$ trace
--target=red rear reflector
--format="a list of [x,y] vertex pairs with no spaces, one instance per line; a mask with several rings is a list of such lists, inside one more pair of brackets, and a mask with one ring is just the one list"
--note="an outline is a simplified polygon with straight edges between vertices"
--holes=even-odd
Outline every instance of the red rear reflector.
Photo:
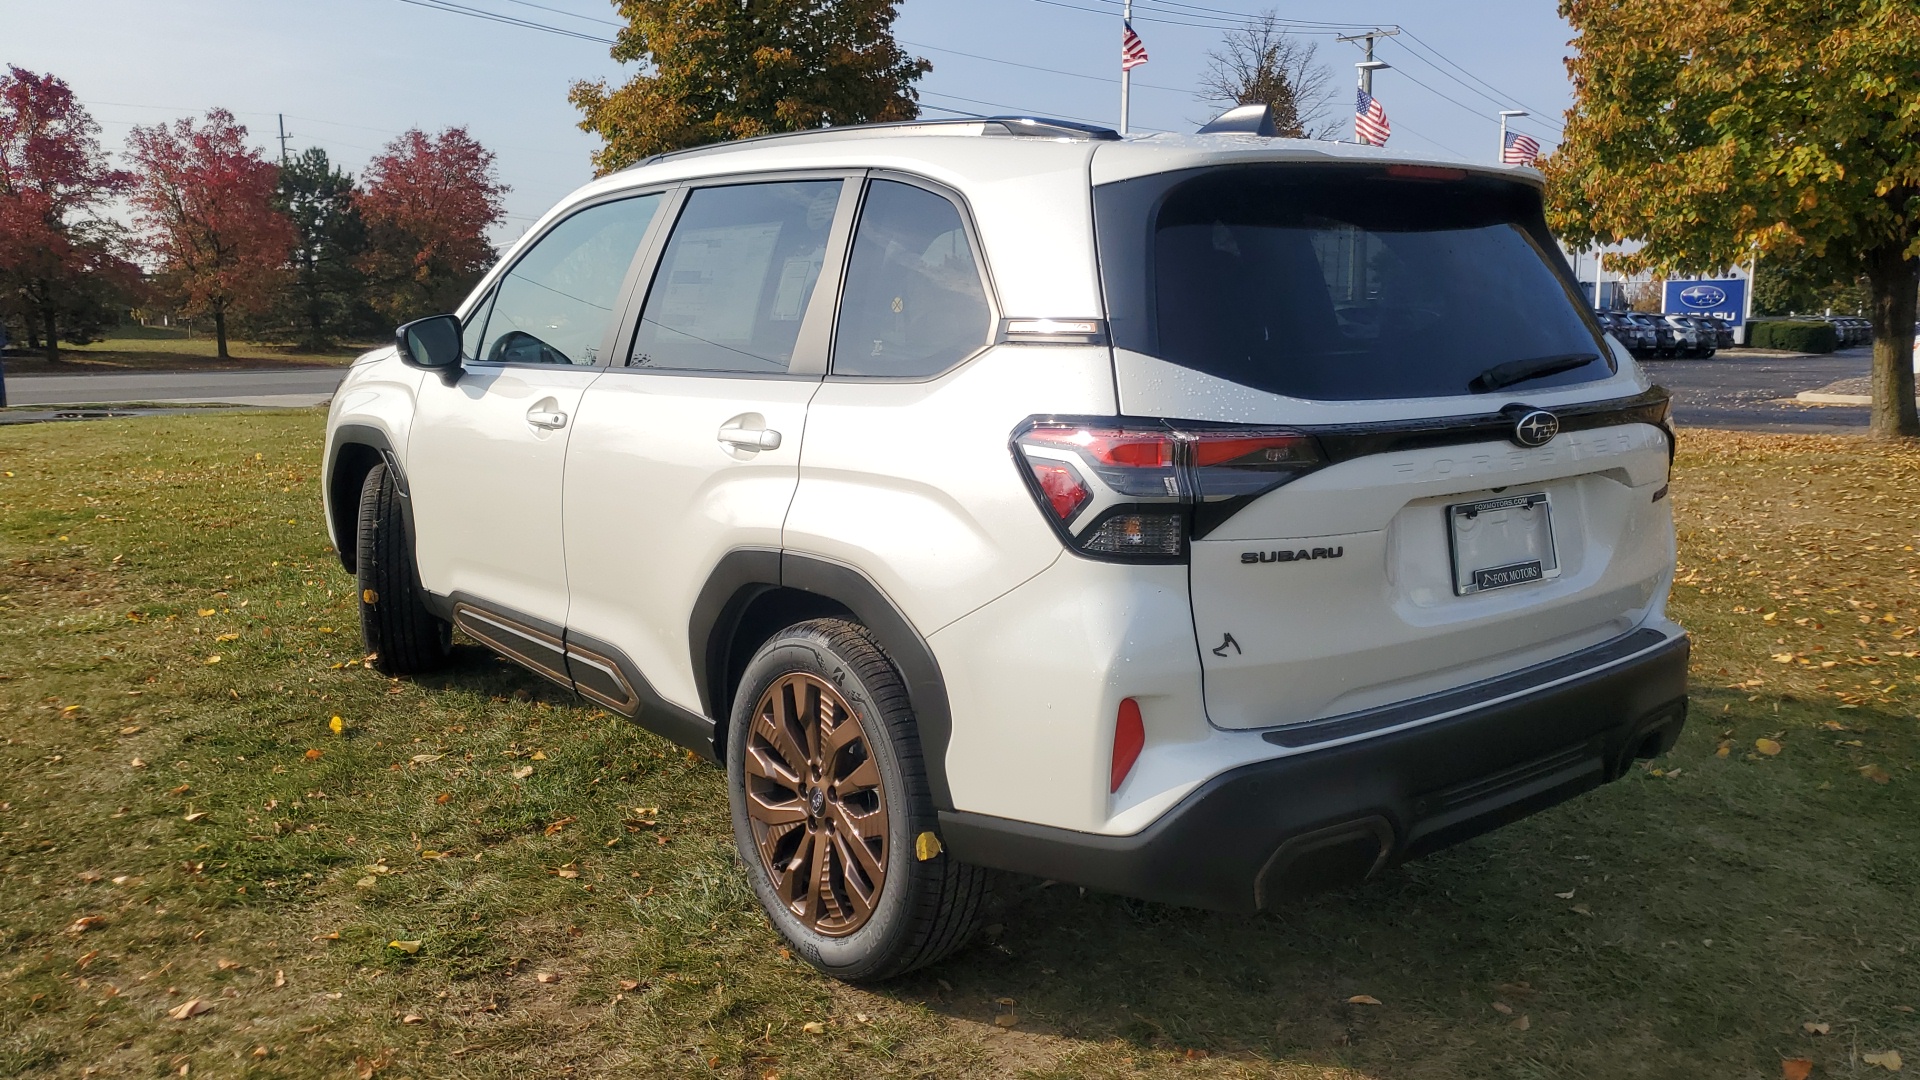
[[1117,791],[1136,762],[1144,746],[1144,726],[1141,711],[1137,702],[1131,698],[1126,698],[1120,703],[1114,737],[1110,783],[1110,793]]
[[1402,178],[1449,181],[1466,179],[1467,173],[1462,169],[1420,165],[1400,164],[1387,166],[1386,171],[1388,175]]
[[1052,511],[1060,521],[1068,521],[1090,497],[1090,493],[1071,466],[1064,463],[1039,460],[1031,460],[1029,465]]

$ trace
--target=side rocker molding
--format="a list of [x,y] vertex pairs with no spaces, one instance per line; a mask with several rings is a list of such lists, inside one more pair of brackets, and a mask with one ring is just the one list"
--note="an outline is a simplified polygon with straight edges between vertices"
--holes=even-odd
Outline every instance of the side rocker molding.
[[931,794],[937,809],[952,810],[952,800],[945,772],[946,753],[951,734],[951,715],[943,676],[927,642],[877,584],[856,568],[816,556],[765,549],[742,549],[731,552],[716,565],[692,609],[689,628],[691,658],[700,699],[709,716],[718,716],[730,689],[728,668],[732,639],[744,613],[756,598],[776,588],[811,594],[846,609],[875,635],[904,678],[915,717]]
[[444,600],[457,627],[495,652],[645,728],[711,760],[719,760],[714,741],[716,723],[663,700],[628,657],[614,646],[515,611],[457,592]]

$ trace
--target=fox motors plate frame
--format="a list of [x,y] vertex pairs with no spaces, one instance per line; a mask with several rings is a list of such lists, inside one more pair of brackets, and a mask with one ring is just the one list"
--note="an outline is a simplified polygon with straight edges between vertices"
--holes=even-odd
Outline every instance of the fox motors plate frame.
[[1447,505],[1446,514],[1455,595],[1466,596],[1552,579],[1560,575],[1548,492],[1536,491]]

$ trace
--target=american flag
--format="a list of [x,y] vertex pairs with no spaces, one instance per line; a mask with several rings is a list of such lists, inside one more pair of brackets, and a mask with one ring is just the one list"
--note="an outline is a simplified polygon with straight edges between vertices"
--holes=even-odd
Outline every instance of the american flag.
[[1149,56],[1142,40],[1127,21],[1123,23],[1122,71],[1127,71],[1148,62]]
[[1512,165],[1533,165],[1539,153],[1540,147],[1538,141],[1527,135],[1516,132],[1508,132],[1505,137],[1501,164]]
[[1356,137],[1361,141],[1377,146],[1385,146],[1390,135],[1390,125],[1385,110],[1379,101],[1363,90],[1357,90],[1355,127]]

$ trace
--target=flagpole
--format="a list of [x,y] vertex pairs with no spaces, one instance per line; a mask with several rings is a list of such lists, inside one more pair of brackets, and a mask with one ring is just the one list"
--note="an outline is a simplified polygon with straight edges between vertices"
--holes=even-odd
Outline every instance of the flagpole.
[[[1130,95],[1130,67],[1123,58],[1121,84],[1119,133],[1123,136],[1128,135]],[[1125,0],[1123,7],[1123,28],[1130,25],[1132,0]]]
[[1505,164],[1508,130],[1508,122],[1510,118],[1525,117],[1531,114],[1524,110],[1500,110],[1500,116],[1501,124],[1500,141],[1496,157],[1496,163]]

